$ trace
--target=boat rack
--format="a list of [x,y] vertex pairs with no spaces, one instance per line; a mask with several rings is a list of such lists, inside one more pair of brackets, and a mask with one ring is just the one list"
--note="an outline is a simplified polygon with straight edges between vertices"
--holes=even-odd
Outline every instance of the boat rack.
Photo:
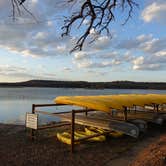
[[[48,107],[57,106],[55,107],[64,106],[68,106],[68,104],[33,104],[32,107],[32,114],[36,115],[37,114],[42,114],[49,115],[61,118],[61,122],[54,124],[42,126],[38,125],[36,129],[31,129],[31,133],[30,135],[32,140],[34,140],[36,136],[36,131],[50,128],[54,128],[67,125],[70,125],[71,129],[71,152],[74,152],[74,146],[76,142],[84,141],[85,140],[102,135],[106,134],[112,131],[118,131],[122,132],[127,135],[137,138],[138,137],[140,132],[145,132],[147,127],[147,122],[152,122],[156,123],[155,118],[159,117],[161,120],[161,118],[165,120],[166,118],[166,113],[158,111],[159,105],[154,107],[156,111],[149,110],[141,111],[137,110],[135,106],[134,111],[125,107],[124,108],[122,112],[118,111],[119,115],[117,114],[113,114],[113,111],[111,114],[102,112],[103,111],[97,111],[93,109],[86,109],[88,108],[68,111],[60,111],[56,110],[56,112],[50,113],[50,112],[38,110],[37,108],[42,107]],[[86,126],[97,127],[95,128],[105,129],[106,132],[102,133],[99,133],[91,135],[75,140],[74,138],[75,128],[75,124]],[[131,116],[131,111],[135,113],[135,115]],[[150,115],[154,115],[154,117],[149,116]],[[151,118],[147,118],[148,116]],[[138,117],[135,116],[138,115]],[[147,115],[147,117],[144,116]]]
[[[44,111],[36,110],[36,108],[42,107],[59,106],[65,106],[65,104],[33,104],[32,107],[32,114],[42,114],[54,116],[59,117],[62,119],[62,122],[56,123],[58,124],[43,126],[38,126],[36,130],[35,129],[31,129],[31,136],[30,136],[33,141],[35,138],[35,134],[37,130],[41,130],[51,128],[62,127],[60,126],[70,125],[71,127],[71,152],[74,152],[74,146],[75,142],[78,142],[86,140],[90,138],[95,137],[108,133],[109,132],[102,133],[104,134],[99,133],[88,136],[87,137],[75,140],[74,138],[75,126],[75,118],[76,114],[80,113],[84,113],[86,117],[88,113],[88,112],[95,111],[95,110],[86,109],[78,110],[67,111],[61,112],[57,112],[51,113]],[[68,114],[68,116],[65,116],[65,114]],[[70,117],[69,115],[70,113]]]
[[[122,131],[127,134],[134,137],[138,137],[139,133],[139,129],[135,126],[129,123],[121,121],[113,120],[104,120],[104,119],[88,117],[88,112],[91,112],[96,110],[88,109],[76,110],[61,112],[55,111],[57,112],[52,113],[44,111],[37,110],[36,108],[42,107],[59,106],[65,106],[65,104],[33,104],[32,107],[32,114],[42,114],[54,116],[61,118],[62,122],[53,125],[41,126],[37,125],[37,129],[31,129],[31,139],[34,140],[36,136],[35,135],[36,131],[45,129],[58,127],[66,125],[70,125],[71,127],[71,152],[75,151],[74,150],[74,144],[77,142],[83,141],[93,137],[96,137],[101,135],[106,134],[112,131],[114,127],[114,130]],[[103,133],[99,133],[88,136],[75,140],[74,137],[75,128],[75,124],[77,124],[87,126],[95,127],[100,128],[108,130],[107,131]],[[125,126],[127,127],[122,127]]]

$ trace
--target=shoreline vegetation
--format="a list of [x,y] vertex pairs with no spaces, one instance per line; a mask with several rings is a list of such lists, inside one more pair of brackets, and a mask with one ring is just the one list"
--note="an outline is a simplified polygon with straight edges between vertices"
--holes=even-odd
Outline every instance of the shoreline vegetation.
[[95,82],[77,81],[62,81],[44,80],[30,80],[28,81],[22,82],[6,83],[8,82],[0,83],[0,87],[22,87],[38,87],[63,88],[77,88],[96,89],[151,89],[162,90],[166,90],[166,82],[143,82],[125,81],[121,81],[103,82]]

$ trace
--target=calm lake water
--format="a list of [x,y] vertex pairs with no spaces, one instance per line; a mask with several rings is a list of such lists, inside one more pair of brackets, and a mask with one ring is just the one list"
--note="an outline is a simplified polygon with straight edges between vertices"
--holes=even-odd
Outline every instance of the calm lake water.
[[[147,93],[166,94],[166,90],[150,90],[120,89],[106,89],[98,90],[100,89],[95,90],[89,89],[81,89],[75,88],[77,89],[67,88],[0,88],[0,123],[25,124],[25,116],[26,112],[31,112],[32,103],[33,104],[38,104],[53,103],[53,101],[56,96],[60,96],[81,95],[92,95],[113,94],[123,94],[130,93],[145,94]],[[55,120],[55,118],[43,115],[39,117],[40,123],[45,123],[49,121]],[[41,110],[53,111],[54,110],[58,108],[54,107],[50,108],[42,108]],[[67,110],[71,109],[71,107],[61,107],[61,110]]]

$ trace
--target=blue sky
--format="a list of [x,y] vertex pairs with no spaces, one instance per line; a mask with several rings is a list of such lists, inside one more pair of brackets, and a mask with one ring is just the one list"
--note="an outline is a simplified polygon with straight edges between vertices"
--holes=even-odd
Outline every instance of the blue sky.
[[[63,15],[69,16],[71,9],[69,6],[65,6],[60,0],[39,0],[27,0],[26,6],[31,9],[32,12],[41,23],[36,23],[33,18],[25,12],[13,22],[10,16],[11,14],[10,1],[2,0],[0,2],[0,82],[7,82],[24,81],[32,79],[71,80],[94,81],[112,81],[119,80],[142,81],[162,81],[166,82],[166,18],[166,0],[136,0],[140,5],[139,9],[136,9],[131,18],[126,25],[122,26],[123,14],[118,12],[116,15],[116,21],[110,25],[112,40],[106,34],[102,34],[94,43],[90,44],[86,43],[82,51],[78,51],[71,54],[69,52],[82,29],[72,31],[72,36],[70,37],[61,38],[61,27],[63,23]],[[91,30],[91,35],[95,35],[95,31]],[[83,24],[85,25],[88,23],[88,19]]]

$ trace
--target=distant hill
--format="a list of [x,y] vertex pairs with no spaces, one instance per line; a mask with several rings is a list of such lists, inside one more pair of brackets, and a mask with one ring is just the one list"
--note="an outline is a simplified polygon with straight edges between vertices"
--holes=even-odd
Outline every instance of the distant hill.
[[81,88],[100,89],[107,89],[105,88],[114,89],[153,89],[166,90],[166,82],[141,82],[123,81],[104,82],[95,82],[77,81],[61,81],[43,80],[30,80],[30,81],[14,83],[0,83],[0,87],[44,87],[63,88]]

